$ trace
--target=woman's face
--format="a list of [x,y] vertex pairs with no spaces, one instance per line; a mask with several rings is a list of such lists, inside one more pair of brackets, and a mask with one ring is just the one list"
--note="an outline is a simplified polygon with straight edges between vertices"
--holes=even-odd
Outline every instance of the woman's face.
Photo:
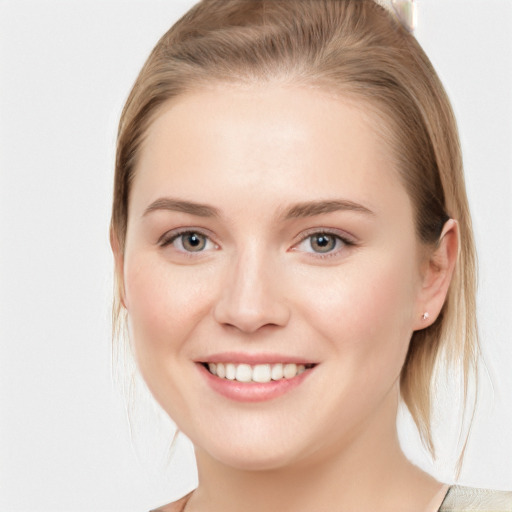
[[130,330],[141,372],[156,399],[193,443],[212,457],[234,467],[250,469],[276,468],[332,453],[364,433],[394,421],[399,375],[413,330],[421,326],[421,249],[416,239],[411,202],[398,177],[389,151],[373,129],[380,121],[363,106],[313,90],[266,85],[252,88],[221,86],[181,97],[164,109],[150,127],[140,155],[131,193],[123,273]]

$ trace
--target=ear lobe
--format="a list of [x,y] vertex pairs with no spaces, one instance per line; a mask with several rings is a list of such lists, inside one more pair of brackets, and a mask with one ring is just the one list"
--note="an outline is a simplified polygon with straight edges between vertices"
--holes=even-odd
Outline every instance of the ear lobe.
[[436,247],[429,255],[424,268],[418,306],[417,321],[414,326],[414,330],[422,329],[434,323],[438,316],[444,304],[454,272],[458,258],[459,250],[459,230],[457,221],[453,219],[449,219],[445,224],[438,243]]
[[110,243],[114,258],[115,273],[116,279],[116,287],[120,302],[126,310],[125,298],[124,281],[124,255],[120,247],[119,240],[114,230],[111,225],[110,232]]

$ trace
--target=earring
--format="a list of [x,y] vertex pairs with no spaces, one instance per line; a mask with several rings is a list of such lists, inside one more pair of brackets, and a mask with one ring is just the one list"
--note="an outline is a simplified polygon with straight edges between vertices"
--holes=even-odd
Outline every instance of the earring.
[[430,316],[428,312],[425,312],[424,314],[423,312],[422,319],[424,321],[428,320]]

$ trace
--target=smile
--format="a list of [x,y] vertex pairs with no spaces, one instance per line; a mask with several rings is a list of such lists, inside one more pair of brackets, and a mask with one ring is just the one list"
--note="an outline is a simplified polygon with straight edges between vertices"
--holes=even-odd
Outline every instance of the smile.
[[279,363],[275,364],[259,364],[255,365],[231,363],[203,363],[204,367],[212,374],[222,379],[244,383],[248,383],[252,382],[259,383],[268,383],[272,381],[287,380],[292,379],[314,366],[314,364]]

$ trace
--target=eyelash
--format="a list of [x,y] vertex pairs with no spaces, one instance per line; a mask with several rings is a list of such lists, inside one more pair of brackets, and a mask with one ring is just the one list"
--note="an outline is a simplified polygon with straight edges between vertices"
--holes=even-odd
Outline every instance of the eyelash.
[[[201,230],[197,229],[192,229],[188,228],[182,230],[169,232],[165,234],[159,239],[157,243],[162,247],[166,247],[173,244],[176,240],[185,235],[197,235],[206,239],[207,243],[209,242],[213,244],[218,247],[212,240],[210,236],[209,236]],[[193,256],[194,254],[204,252],[204,250],[193,252],[195,251],[191,251],[182,250],[178,251],[189,256]]]
[[[342,236],[339,232],[327,229],[323,230],[316,229],[307,232],[293,245],[291,249],[294,250],[302,243],[316,235],[317,236],[325,235],[335,238],[336,242],[341,242],[345,248],[356,245],[354,241],[350,240],[346,235]],[[213,241],[209,235],[198,229],[198,230],[188,228],[178,231],[170,232],[163,235],[157,242],[161,247],[166,247],[173,244],[176,240],[185,235],[195,234],[205,238],[209,242],[218,247],[218,245]],[[335,248],[337,249],[325,253],[310,251],[304,251],[316,258],[323,259],[337,256],[342,248]],[[204,250],[198,251],[194,251],[180,250],[181,253],[191,257],[199,253],[204,252]]]
[[345,235],[341,235],[338,231],[326,229],[320,229],[315,228],[314,230],[307,231],[292,248],[293,250],[301,244],[314,236],[319,236],[324,235],[332,237],[338,242],[342,242],[342,247],[336,248],[334,250],[324,253],[312,251],[305,251],[314,256],[315,258],[324,259],[339,256],[339,252],[343,249],[343,245],[346,248],[356,245],[356,243]]

